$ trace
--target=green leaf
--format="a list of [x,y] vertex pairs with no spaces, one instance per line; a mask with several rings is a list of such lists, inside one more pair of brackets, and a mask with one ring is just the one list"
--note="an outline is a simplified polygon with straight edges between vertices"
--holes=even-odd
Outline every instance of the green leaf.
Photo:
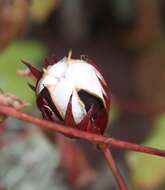
[[[164,183],[165,179],[165,158],[156,156],[139,153],[134,152],[130,152],[126,155],[131,171],[130,171],[132,179],[132,180],[135,186],[140,187],[138,186],[145,188],[153,188],[157,187],[163,183]],[[165,114],[161,114],[156,120],[154,124],[154,129],[152,133],[144,143],[144,145],[158,148],[165,149]]]
[[33,102],[34,98],[34,94],[28,86],[27,83],[32,81],[26,77],[20,76],[16,74],[17,70],[24,69],[25,67],[21,62],[21,60],[25,60],[35,65],[46,55],[46,50],[44,46],[40,42],[34,41],[15,41],[7,48],[3,51],[0,52],[0,88],[3,90],[14,94],[25,101],[29,102]]

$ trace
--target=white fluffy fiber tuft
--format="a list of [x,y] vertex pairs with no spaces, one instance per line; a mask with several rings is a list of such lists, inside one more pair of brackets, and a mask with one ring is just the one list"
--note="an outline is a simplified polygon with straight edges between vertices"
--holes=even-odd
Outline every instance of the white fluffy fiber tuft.
[[78,95],[78,91],[82,89],[95,96],[99,97],[104,103],[103,93],[105,93],[102,88],[102,87],[98,78],[103,79],[102,75],[90,64],[82,60],[78,60],[63,58],[62,60],[55,64],[48,67],[44,72],[43,76],[38,83],[37,88],[37,93],[40,93],[44,86],[48,88],[51,97],[54,103],[63,119],[65,118],[66,111],[69,101],[71,94],[73,95],[72,98],[72,109],[75,122],[78,124],[82,119],[86,113],[85,107],[83,102],[80,99]]

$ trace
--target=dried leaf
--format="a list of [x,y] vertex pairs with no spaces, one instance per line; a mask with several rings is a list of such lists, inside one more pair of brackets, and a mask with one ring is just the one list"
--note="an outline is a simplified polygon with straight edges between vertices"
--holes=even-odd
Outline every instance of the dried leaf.
[[25,107],[29,105],[30,104],[21,100],[16,96],[12,94],[8,93],[5,93],[1,91],[0,94],[0,104],[7,105],[5,106],[10,106],[18,110],[20,110]]
[[29,77],[35,79],[31,72],[28,68],[24,69],[21,69],[17,70],[17,74],[21,76],[24,76]]

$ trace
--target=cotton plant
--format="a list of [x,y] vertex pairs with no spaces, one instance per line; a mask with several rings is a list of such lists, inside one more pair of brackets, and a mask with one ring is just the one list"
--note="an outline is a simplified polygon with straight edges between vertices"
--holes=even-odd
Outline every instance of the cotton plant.
[[58,121],[75,128],[85,131],[99,134],[103,134],[104,131],[107,125],[109,113],[110,105],[110,95],[108,86],[103,77],[101,73],[98,69],[95,64],[88,60],[83,59],[71,59],[71,52],[70,50],[68,57],[65,57],[59,61],[50,64],[49,65],[47,61],[41,72],[30,65],[28,63],[24,62],[29,68],[34,75],[37,80],[36,85],[31,87],[35,91],[36,95],[36,99],[38,107],[41,111],[44,118],[53,121]]
[[69,55],[58,61],[54,59],[51,61],[46,60],[42,69],[40,70],[34,67],[30,64],[24,61],[23,62],[28,68],[31,76],[35,81],[35,85],[28,84],[33,90],[35,92],[37,105],[42,114],[43,119],[35,117],[14,108],[8,105],[4,105],[0,100],[0,113],[7,116],[11,116],[39,126],[53,133],[58,132],[70,138],[74,138],[78,140],[80,138],[89,141],[93,144],[96,144],[101,153],[103,154],[109,165],[114,175],[120,190],[127,190],[128,188],[118,168],[111,152],[111,146],[145,153],[165,157],[165,150],[139,145],[117,139],[103,135],[107,126],[110,109],[110,90],[102,74],[94,62],[87,57],[81,56],[80,59],[72,59],[70,50]]

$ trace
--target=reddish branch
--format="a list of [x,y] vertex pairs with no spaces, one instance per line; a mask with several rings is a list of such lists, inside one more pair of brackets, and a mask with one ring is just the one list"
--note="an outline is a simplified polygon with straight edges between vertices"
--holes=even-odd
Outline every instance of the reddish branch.
[[115,177],[119,187],[120,187],[120,190],[128,190],[127,186],[122,176],[121,175],[119,170],[114,159],[113,158],[112,154],[110,150],[107,145],[103,144],[105,145],[100,145],[99,147],[103,153],[103,154],[109,165],[111,169],[114,176]]
[[99,146],[109,164],[120,188],[120,190],[126,190],[128,189],[118,169],[111,153],[111,152],[108,147],[109,145],[114,146],[120,148],[132,150],[136,151],[155,155],[160,156],[164,156],[165,158],[165,150],[162,150],[141,145],[135,144],[105,136],[89,133],[63,125],[59,123],[52,122],[32,116],[26,113],[19,111],[14,108],[8,106],[0,105],[0,113],[7,116],[11,116],[16,118],[33,124],[43,128],[53,130],[54,132],[58,132],[63,134],[67,136],[70,136],[75,138],[79,138],[93,142],[97,144],[99,144]]
[[11,107],[7,106],[0,105],[0,113],[17,118],[18,119],[31,123],[40,127],[53,130],[54,132],[58,132],[68,136],[73,136],[71,137],[79,138],[100,144],[101,143],[113,146],[120,148],[132,150],[139,152],[141,152],[165,157],[165,150],[161,150],[156,148],[153,148],[141,145],[131,143],[124,141],[123,141],[109,137],[104,136],[95,134],[89,133],[72,128],[69,127],[58,123],[52,122],[42,119],[35,117],[23,112],[17,110]]

